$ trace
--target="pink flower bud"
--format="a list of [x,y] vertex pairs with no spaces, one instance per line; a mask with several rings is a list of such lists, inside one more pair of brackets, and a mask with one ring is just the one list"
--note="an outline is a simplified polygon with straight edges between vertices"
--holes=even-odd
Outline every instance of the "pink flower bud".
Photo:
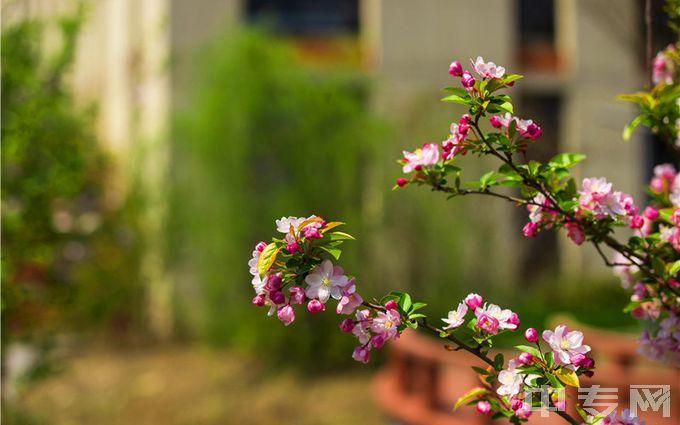
[[468,134],[469,130],[469,125],[466,123],[460,123],[458,127],[458,134],[462,136],[466,136]]
[[398,307],[398,305],[396,301],[394,300],[390,300],[386,302],[385,307],[388,310],[396,310]]
[[652,221],[656,220],[659,216],[659,213],[657,209],[647,206],[644,211],[644,216],[648,219]]
[[527,222],[523,228],[523,233],[525,237],[530,237],[532,238],[537,236],[538,230],[538,224],[533,222]]
[[266,276],[266,280],[265,287],[268,291],[273,292],[280,290],[282,281],[281,275],[278,273],[275,274]]
[[530,363],[534,360],[534,356],[530,353],[526,352],[522,352],[518,357],[518,361],[523,365],[529,364]]
[[263,306],[265,303],[265,298],[263,294],[257,294],[252,300],[252,304],[259,307]]
[[664,180],[659,177],[655,177],[651,180],[650,184],[650,188],[652,192],[656,193],[660,193],[664,191],[665,185]]
[[421,171],[423,167],[421,166],[423,165],[419,164],[415,166],[414,169],[414,170],[419,171]]
[[644,218],[640,215],[636,215],[631,218],[630,228],[633,229],[639,229],[643,227],[644,223]]
[[673,223],[677,226],[680,226],[680,209],[675,209],[673,213],[672,218]]
[[578,366],[582,366],[582,362],[586,359],[585,355],[581,353],[577,353],[572,356],[571,355],[570,361],[573,365]]
[[298,286],[293,286],[289,288],[290,295],[290,303],[293,304],[302,304],[304,301],[305,297],[303,288]]
[[500,128],[502,125],[500,120],[497,115],[496,117],[495,115],[490,117],[490,124],[495,128]]
[[325,304],[320,301],[316,299],[313,299],[308,302],[307,307],[308,311],[313,314],[315,314],[322,311],[325,311]]
[[372,337],[370,341],[372,347],[379,349],[380,348],[385,344],[385,337],[381,334],[377,334]]
[[566,407],[566,400],[562,399],[558,399],[554,401],[554,404],[558,411],[565,411]]
[[285,326],[287,326],[292,323],[295,319],[295,314],[293,308],[289,305],[284,305],[277,310],[277,314],[278,318],[282,321]]
[[483,401],[479,401],[476,405],[476,408],[479,413],[486,414],[490,413],[491,409],[491,406],[489,402],[482,400]]
[[584,375],[590,378],[594,376],[594,372],[592,370],[588,370],[583,373]]
[[408,184],[408,180],[404,178],[399,178],[396,180],[396,184],[400,187],[402,187]]
[[528,328],[525,332],[524,336],[527,341],[531,343],[534,343],[538,341],[538,333],[536,329],[534,328]]
[[463,72],[461,63],[458,61],[453,61],[450,65],[449,70],[449,74],[454,77],[459,76],[461,76]]
[[527,126],[525,134],[525,137],[530,138],[528,139],[534,140],[539,139],[542,134],[542,129],[537,125],[533,123],[532,123]]
[[477,307],[481,306],[483,302],[483,298],[479,295],[475,293],[470,293],[465,297],[464,302],[470,309],[475,310]]
[[364,363],[368,363],[369,362],[370,354],[370,349],[365,346],[357,346],[354,350],[352,356],[354,360]]
[[297,242],[293,241],[293,242],[288,243],[285,248],[287,252],[292,253],[296,252],[299,250],[299,246]]
[[523,401],[519,399],[515,398],[512,398],[510,401],[510,405],[512,410],[515,411],[521,408],[523,404]]
[[256,251],[261,252],[265,249],[267,245],[266,242],[262,241],[258,243],[255,248]]
[[351,319],[348,318],[343,320],[340,324],[340,328],[343,332],[347,333],[352,332],[353,329],[355,325],[355,322]]
[[673,279],[669,279],[667,282],[669,286],[677,288],[678,287],[680,287],[680,282],[677,281]]
[[270,300],[275,304],[281,304],[285,303],[285,296],[282,292],[278,291],[274,291],[276,292],[271,292],[269,295]]
[[[444,150],[442,153],[442,159],[445,161],[451,160],[454,156],[454,154],[453,150]],[[465,154],[464,152],[463,155]]]
[[587,357],[583,360],[582,365],[582,367],[586,369],[593,369],[595,366],[595,362],[593,358]]
[[461,83],[466,89],[470,89],[474,87],[475,81],[474,77],[467,71],[464,71],[461,78]]
[[446,141],[442,142],[442,149],[445,151],[452,151],[455,146],[454,141],[453,143],[452,139],[447,139]]
[[468,114],[463,114],[460,119],[459,121],[459,125],[469,125],[472,121],[472,119],[470,115]]
[[313,226],[306,226],[303,232],[306,239],[320,239],[322,236],[318,229],[319,228],[317,228]]
[[512,312],[512,313],[509,318],[508,317],[507,323],[517,325],[515,326],[519,326],[520,322],[520,321],[517,314],[514,312]]

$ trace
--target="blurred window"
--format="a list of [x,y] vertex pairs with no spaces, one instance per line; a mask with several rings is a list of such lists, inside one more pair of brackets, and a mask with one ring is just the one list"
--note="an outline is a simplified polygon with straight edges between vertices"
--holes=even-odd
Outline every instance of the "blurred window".
[[517,0],[517,30],[519,42],[518,49],[518,59],[521,66],[526,69],[552,72],[556,71],[558,66],[558,58],[555,40],[555,0]]
[[245,9],[249,22],[265,21],[271,25],[280,33],[298,36],[328,36],[357,34],[359,27],[358,0],[247,0]]

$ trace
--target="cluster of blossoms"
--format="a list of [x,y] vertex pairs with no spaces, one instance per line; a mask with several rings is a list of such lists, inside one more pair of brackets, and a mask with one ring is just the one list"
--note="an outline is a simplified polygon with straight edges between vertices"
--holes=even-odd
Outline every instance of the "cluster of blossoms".
[[334,264],[330,258],[337,259],[341,253],[338,247],[344,240],[353,239],[351,235],[335,230],[340,222],[327,222],[320,217],[312,216],[304,218],[284,217],[276,221],[277,231],[284,235],[280,238],[273,238],[271,243],[260,242],[256,246],[248,263],[252,277],[252,285],[256,294],[252,301],[255,306],[268,306],[270,316],[275,314],[286,327],[295,320],[295,305],[305,304],[308,311],[313,314],[325,311],[330,299],[337,300],[336,314],[352,316],[341,322],[340,327],[344,332],[353,333],[361,344],[354,349],[353,358],[364,363],[368,362],[371,348],[381,348],[386,341],[397,338],[408,323],[401,318],[403,312],[411,321],[419,316],[412,313],[425,304],[414,305],[409,300],[407,306],[397,301],[406,299],[397,295],[386,296],[383,305],[367,304],[357,292],[355,278],[346,275],[342,267]]
[[676,77],[676,64],[672,57],[674,55],[678,53],[674,45],[669,45],[667,48],[657,53],[652,62],[652,80],[655,85],[663,83],[664,84],[669,85],[673,84]]
[[[482,353],[491,347],[493,338],[503,332],[518,330],[520,322],[516,313],[493,304],[485,303],[480,295],[471,293],[441,320],[446,324],[439,335],[460,344],[467,344],[491,366],[486,369],[474,368],[479,374],[484,385],[473,389],[460,398],[456,404],[456,408],[465,404],[474,405],[480,413],[508,418],[513,424],[528,420],[536,406],[532,395],[546,390],[549,402],[543,407],[565,411],[564,400],[557,397],[565,386],[579,386],[579,375],[594,376],[595,361],[587,355],[592,349],[583,343],[583,333],[579,331],[569,331],[565,325],[558,326],[553,330],[543,330],[542,337],[548,348],[542,349],[538,331],[534,328],[527,328],[523,337],[532,345],[521,345],[516,347],[520,352],[518,356],[506,362],[500,353],[492,361]],[[465,318],[470,311],[474,312],[473,317]]]

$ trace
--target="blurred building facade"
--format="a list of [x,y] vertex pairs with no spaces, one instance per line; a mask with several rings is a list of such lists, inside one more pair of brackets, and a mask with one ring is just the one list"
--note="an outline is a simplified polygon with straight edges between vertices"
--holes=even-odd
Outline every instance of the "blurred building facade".
[[[546,130],[533,156],[545,160],[559,151],[583,152],[590,158],[574,171],[577,177],[606,176],[620,189],[641,197],[645,165],[642,143],[622,143],[621,130],[635,112],[631,106],[615,100],[617,94],[636,90],[645,82],[640,53],[640,2],[596,0],[479,0],[474,2],[445,0],[337,0],[321,2],[310,0],[101,0],[85,2],[88,17],[83,32],[74,74],[75,88],[85,101],[97,100],[100,139],[117,155],[125,171],[134,157],[143,163],[143,181],[149,195],[148,228],[153,236],[147,260],[151,316],[160,335],[169,333],[172,285],[162,271],[162,223],[164,215],[165,174],[172,172],[168,167],[168,120],[174,108],[181,105],[191,89],[191,66],[194,53],[213,35],[226,27],[262,20],[273,25],[282,37],[295,39],[307,53],[329,61],[349,59],[338,57],[335,39],[355,44],[358,65],[375,77],[377,90],[371,104],[405,126],[390,146],[385,146],[383,153],[396,158],[401,149],[416,146],[427,136],[445,138],[449,124],[463,111],[439,102],[440,87],[453,84],[446,71],[450,62],[480,55],[526,77],[512,92],[518,115],[536,120]],[[535,241],[526,241],[518,230],[526,219],[526,212],[491,199],[462,200],[480,223],[493,220],[499,230],[488,235],[503,261],[486,272],[488,278],[501,280],[510,276],[518,283],[535,275],[537,267],[550,274],[557,270],[573,277],[608,274],[593,250],[574,247],[563,235],[546,235]],[[24,16],[56,17],[74,7],[73,1],[37,0],[3,0],[3,24]],[[382,194],[391,183],[377,175],[366,186],[366,217],[380,223],[389,213]],[[396,275],[409,276],[407,262],[394,261],[404,252],[382,259],[394,265]],[[423,131],[415,121],[422,119],[440,130]],[[118,183],[124,189],[126,172]]]

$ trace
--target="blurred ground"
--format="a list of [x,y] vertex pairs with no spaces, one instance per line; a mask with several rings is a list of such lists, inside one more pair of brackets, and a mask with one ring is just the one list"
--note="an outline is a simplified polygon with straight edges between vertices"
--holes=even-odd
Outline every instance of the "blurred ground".
[[321,376],[317,378],[302,378],[289,370],[273,376],[252,362],[232,353],[211,351],[193,346],[139,351],[120,351],[90,350],[67,362],[66,370],[36,384],[21,398],[22,407],[39,423],[49,423],[54,425],[87,424],[105,425],[126,423],[139,425],[150,424],[278,424],[327,425],[355,423],[378,424],[385,422],[373,403],[370,391],[370,374],[353,372]]

